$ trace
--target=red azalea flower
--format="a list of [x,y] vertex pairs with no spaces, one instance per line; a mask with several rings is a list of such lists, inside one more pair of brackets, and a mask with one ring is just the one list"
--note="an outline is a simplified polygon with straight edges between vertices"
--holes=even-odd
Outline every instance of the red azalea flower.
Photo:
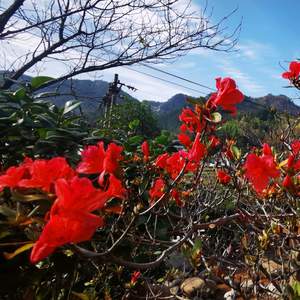
[[166,160],[168,159],[169,153],[164,154],[160,155],[159,155],[156,161],[155,165],[156,167],[158,166],[164,169],[168,166],[167,165]]
[[269,146],[269,144],[268,146],[265,142],[263,145],[263,155],[266,155],[273,156],[273,152]]
[[294,185],[294,184],[292,180],[289,175],[286,175],[286,176],[283,182],[283,186],[286,188],[293,187]]
[[118,146],[114,143],[110,143],[108,146],[108,147],[105,154],[105,158],[103,166],[104,166],[104,171],[105,171],[110,174],[111,174],[118,169],[119,169],[118,160],[123,160],[123,157],[119,155],[122,152],[123,148],[122,146]]
[[180,171],[181,171],[184,166],[185,162],[185,159],[181,157],[181,152],[175,152],[166,160],[167,164],[167,169],[171,174],[171,176],[174,180],[178,175]]
[[181,206],[182,208],[183,206],[183,204],[181,200],[180,199],[179,191],[176,189],[175,188],[172,192],[172,198],[175,200],[176,204]]
[[48,161],[40,159],[35,161],[29,165],[29,169],[31,174],[31,179],[25,179],[19,182],[19,186],[24,187],[41,187],[45,191],[49,191],[54,192],[54,188],[53,183],[56,179],[60,178],[64,178],[68,181],[70,181],[78,174],[69,166],[64,157],[57,157]]
[[295,61],[294,61],[292,62],[291,62],[289,67],[290,71],[288,72],[284,72],[282,75],[283,78],[285,79],[289,79],[291,82],[299,76],[300,72],[300,63]]
[[203,123],[201,122],[200,121],[199,117],[189,108],[185,109],[184,109],[182,113],[179,117],[179,120],[185,123],[180,127],[182,131],[186,131],[187,129],[191,132],[195,131],[196,132],[200,132],[203,128]]
[[148,144],[147,141],[143,142],[141,149],[142,147],[142,151],[145,157],[147,158],[149,157],[150,149]]
[[244,95],[237,89],[236,84],[234,80],[228,77],[222,80],[219,78],[216,79],[217,94],[212,94],[212,98],[208,100],[208,106],[212,107],[215,106],[221,105],[224,110],[230,110],[232,111],[231,115],[235,115],[237,111],[237,109],[231,104],[237,104],[243,101],[244,97]]
[[78,212],[79,214],[82,212],[91,212],[97,209],[101,209],[104,205],[108,197],[106,193],[102,190],[94,188],[92,182],[87,178],[82,178],[74,177],[70,184],[64,179],[59,179],[55,181],[55,192],[59,200],[52,205],[55,206],[56,204],[59,209],[69,210],[71,212]]
[[26,163],[18,167],[11,167],[6,171],[4,175],[0,176],[0,190],[2,190],[4,186],[5,187],[13,187],[11,188],[18,186],[21,180],[26,179],[30,179],[31,177],[29,169],[29,165],[32,164],[32,160],[25,160]]
[[194,161],[195,163],[199,163],[201,158],[205,158],[204,157],[206,153],[206,149],[204,145],[200,142],[200,136],[201,136],[199,132],[198,132],[195,138],[194,143],[191,150],[189,152],[189,158],[188,156],[189,161]]
[[140,274],[140,272],[135,271],[132,276],[131,281],[133,283],[135,283],[138,278],[139,278]]
[[299,140],[296,140],[292,145],[291,149],[292,147],[292,154],[296,155],[299,151],[300,149],[300,144]]
[[113,176],[110,176],[109,181],[109,186],[107,190],[106,191],[107,198],[109,199],[113,197],[115,197],[123,199],[123,195],[127,194],[126,193],[126,189],[123,188],[121,181],[117,179]]
[[231,178],[226,172],[219,170],[218,172],[217,170],[218,178],[220,183],[227,184],[229,183]]
[[181,133],[177,136],[179,140],[179,141],[189,149],[190,149],[191,140],[186,134],[182,133]]
[[211,136],[208,137],[208,138],[211,143],[210,149],[211,148],[212,148],[216,146],[220,145],[220,139],[218,139],[213,135]]
[[161,179],[157,179],[155,182],[155,183],[154,187],[149,190],[149,194],[151,197],[152,198],[159,198],[164,194],[163,191],[163,190],[165,186],[164,181]]
[[235,159],[234,158],[231,150],[229,149],[227,149],[226,152],[227,157],[231,160]]
[[101,217],[94,215],[90,213],[86,213],[82,212],[77,214],[71,214],[67,211],[60,211],[59,214],[51,215],[50,221],[45,226],[41,235],[39,239],[35,244],[32,250],[30,260],[32,263],[36,263],[49,255],[59,246],[63,245],[67,243],[78,243],[90,239],[95,231],[96,227],[103,227],[103,222]]
[[253,184],[255,189],[260,192],[266,188],[268,186],[269,182],[269,177],[274,178],[279,177],[280,173],[276,168],[276,164],[275,164],[273,155],[264,155],[261,157],[256,156],[256,155],[252,153],[248,155],[245,166],[243,167],[247,169],[246,173],[245,171],[245,176],[251,179],[253,179]]
[[91,174],[92,173],[101,173],[98,180],[100,186],[103,186],[105,171],[111,175],[115,176],[115,172],[119,170],[118,160],[122,160],[124,158],[120,154],[124,147],[118,146],[114,143],[109,144],[106,151],[104,149],[103,142],[99,142],[96,146],[88,146],[82,153],[82,162],[78,164],[78,168],[75,170],[79,173]]
[[81,154],[82,160],[83,161],[78,164],[78,168],[75,170],[79,173],[90,174],[97,173],[101,173],[103,170],[103,165],[105,157],[104,142],[100,142],[96,144],[99,146],[95,146],[91,145],[92,146],[87,146],[84,151],[83,150]]

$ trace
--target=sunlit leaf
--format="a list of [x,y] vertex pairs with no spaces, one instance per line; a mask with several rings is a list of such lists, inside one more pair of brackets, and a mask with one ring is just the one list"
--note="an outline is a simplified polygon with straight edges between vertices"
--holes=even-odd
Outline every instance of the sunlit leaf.
[[202,242],[200,237],[198,236],[197,236],[194,242],[193,251],[196,251],[198,255],[198,252],[199,254],[201,247],[202,249]]
[[129,124],[129,126],[131,130],[135,130],[139,124],[140,121],[137,119],[135,120]]
[[11,189],[13,198],[17,201],[24,202],[36,201],[37,200],[47,199],[47,196],[40,194],[28,195],[24,195],[20,193],[18,193],[15,189]]
[[189,103],[202,106],[201,104],[197,99],[189,97],[185,97],[186,101]]
[[52,77],[42,76],[38,76],[34,78],[33,78],[31,83],[31,87],[34,89],[35,89],[41,85],[49,81],[53,80],[53,78]]
[[63,115],[73,110],[82,104],[82,101],[76,100],[70,100],[72,101],[67,101],[64,108],[62,113]]
[[9,260],[10,259],[19,254],[33,247],[35,243],[31,243],[27,244],[19,248],[13,253],[9,253],[3,252],[4,257]]

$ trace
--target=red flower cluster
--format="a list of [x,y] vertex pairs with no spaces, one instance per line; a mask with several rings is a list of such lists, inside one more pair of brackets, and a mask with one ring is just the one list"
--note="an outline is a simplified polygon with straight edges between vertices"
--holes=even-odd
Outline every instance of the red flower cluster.
[[220,170],[218,171],[217,171],[219,182],[224,184],[228,184],[230,181],[231,177],[225,172],[221,170]]
[[70,242],[75,243],[81,242],[90,238],[93,234],[96,228],[103,226],[103,220],[98,216],[92,213],[97,209],[102,209],[108,198],[115,197],[123,198],[121,181],[117,178],[119,169],[118,160],[122,159],[120,153],[123,148],[111,143],[105,152],[102,142],[95,146],[89,146],[82,153],[83,162],[79,164],[77,171],[88,173],[101,173],[99,177],[99,183],[102,184],[105,173],[110,175],[109,181],[106,185],[105,190],[94,188],[92,182],[87,178],[78,178],[78,173],[73,170],[67,163],[65,158],[61,157],[54,158],[48,161],[41,159],[34,161],[26,158],[24,164],[18,167],[12,167],[7,170],[4,175],[0,176],[0,187],[40,188],[47,193],[56,195],[57,199],[53,204],[49,214],[45,218],[48,222],[44,228],[40,237],[34,246],[31,255],[31,262],[35,263],[43,259],[54,251],[57,247]]
[[96,228],[97,227],[103,227],[103,221],[100,216],[90,213],[98,208],[101,209],[104,205],[107,199],[107,196],[105,192],[94,188],[91,181],[86,178],[82,178],[74,177],[70,184],[64,179],[59,179],[55,181],[55,191],[58,198],[50,210],[50,219],[43,230],[39,239],[35,244],[30,257],[31,262],[35,263],[43,259],[54,251],[57,247],[70,242],[77,243],[87,240],[92,236]]
[[212,109],[220,104],[224,110],[230,110],[232,111],[231,115],[235,115],[237,111],[236,107],[235,107],[231,104],[237,104],[243,101],[244,97],[244,96],[237,88],[236,84],[234,80],[228,77],[227,77],[222,80],[221,78],[217,78],[216,80],[217,94],[212,94],[212,97],[208,101],[207,107]]
[[298,78],[298,77],[300,73],[300,62],[298,62],[294,61],[290,63],[289,70],[291,71],[285,72],[282,75],[282,77],[285,79],[289,79],[291,83]]
[[264,143],[263,150],[263,156],[259,157],[252,153],[247,156],[245,167],[243,168],[248,170],[245,172],[245,176],[253,180],[253,184],[255,189],[260,192],[264,190],[268,186],[269,182],[269,177],[274,178],[278,177],[280,174],[279,170],[277,170],[272,151],[268,145]]
[[79,173],[91,174],[94,173],[100,173],[99,180],[100,187],[104,185],[104,178],[105,172],[119,179],[118,172],[119,169],[118,160],[122,160],[123,158],[120,154],[124,147],[118,146],[114,143],[110,143],[106,151],[104,149],[104,143],[99,141],[98,146],[88,146],[81,154],[82,158],[82,162],[78,164],[78,168],[75,170]]
[[179,120],[183,122],[184,124],[180,126],[180,129],[183,131],[189,130],[191,132],[198,132],[202,131],[204,127],[203,128],[204,123],[202,119],[201,118],[201,113],[197,114],[189,108],[185,109],[184,109],[182,113],[179,117]]

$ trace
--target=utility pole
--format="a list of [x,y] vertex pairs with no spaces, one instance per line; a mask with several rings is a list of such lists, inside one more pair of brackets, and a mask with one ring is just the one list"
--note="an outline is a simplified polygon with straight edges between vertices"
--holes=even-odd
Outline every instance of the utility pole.
[[[99,106],[99,110],[101,108],[102,104],[105,106],[105,118],[107,118],[108,117],[113,106],[116,105],[116,98],[120,91],[123,85],[130,89],[135,90],[136,90],[134,87],[126,85],[126,84],[120,82],[118,78],[118,74],[115,74],[114,76],[114,80],[113,82],[108,84],[108,89],[106,94],[102,96],[102,101]],[[108,125],[107,123],[107,128],[109,128],[111,124],[111,121],[109,121]]]

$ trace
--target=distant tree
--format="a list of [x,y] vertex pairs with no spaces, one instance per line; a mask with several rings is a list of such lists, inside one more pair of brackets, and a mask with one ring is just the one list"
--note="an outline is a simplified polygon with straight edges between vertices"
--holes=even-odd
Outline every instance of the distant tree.
[[140,62],[150,62],[157,63],[167,61],[173,61],[188,53],[192,49],[202,48],[220,51],[228,51],[235,46],[238,36],[239,25],[230,35],[226,35],[223,22],[228,16],[213,25],[210,19],[212,15],[206,12],[206,7],[198,16],[191,8],[190,3],[183,7],[180,1],[159,0],[147,1],[125,0],[120,1],[106,0],[62,0],[36,1],[15,0],[9,7],[9,0],[2,4],[0,17],[1,69],[7,71],[5,75],[6,79],[0,82],[0,89],[7,89],[18,79],[26,72],[46,68],[48,63],[59,62],[65,65],[65,73],[57,78],[38,87],[39,89],[83,73],[108,69],[113,67],[130,65]]
[[152,110],[151,105],[146,102],[137,102],[130,98],[126,97],[122,100],[108,112],[106,117],[99,118],[99,122],[102,133],[100,135],[108,139],[113,139],[120,138],[119,130],[126,132],[130,131],[129,130],[129,124],[135,120],[139,120],[139,124],[134,131],[134,135],[141,135],[148,139],[153,139],[160,135],[159,122],[156,118],[155,114]]

